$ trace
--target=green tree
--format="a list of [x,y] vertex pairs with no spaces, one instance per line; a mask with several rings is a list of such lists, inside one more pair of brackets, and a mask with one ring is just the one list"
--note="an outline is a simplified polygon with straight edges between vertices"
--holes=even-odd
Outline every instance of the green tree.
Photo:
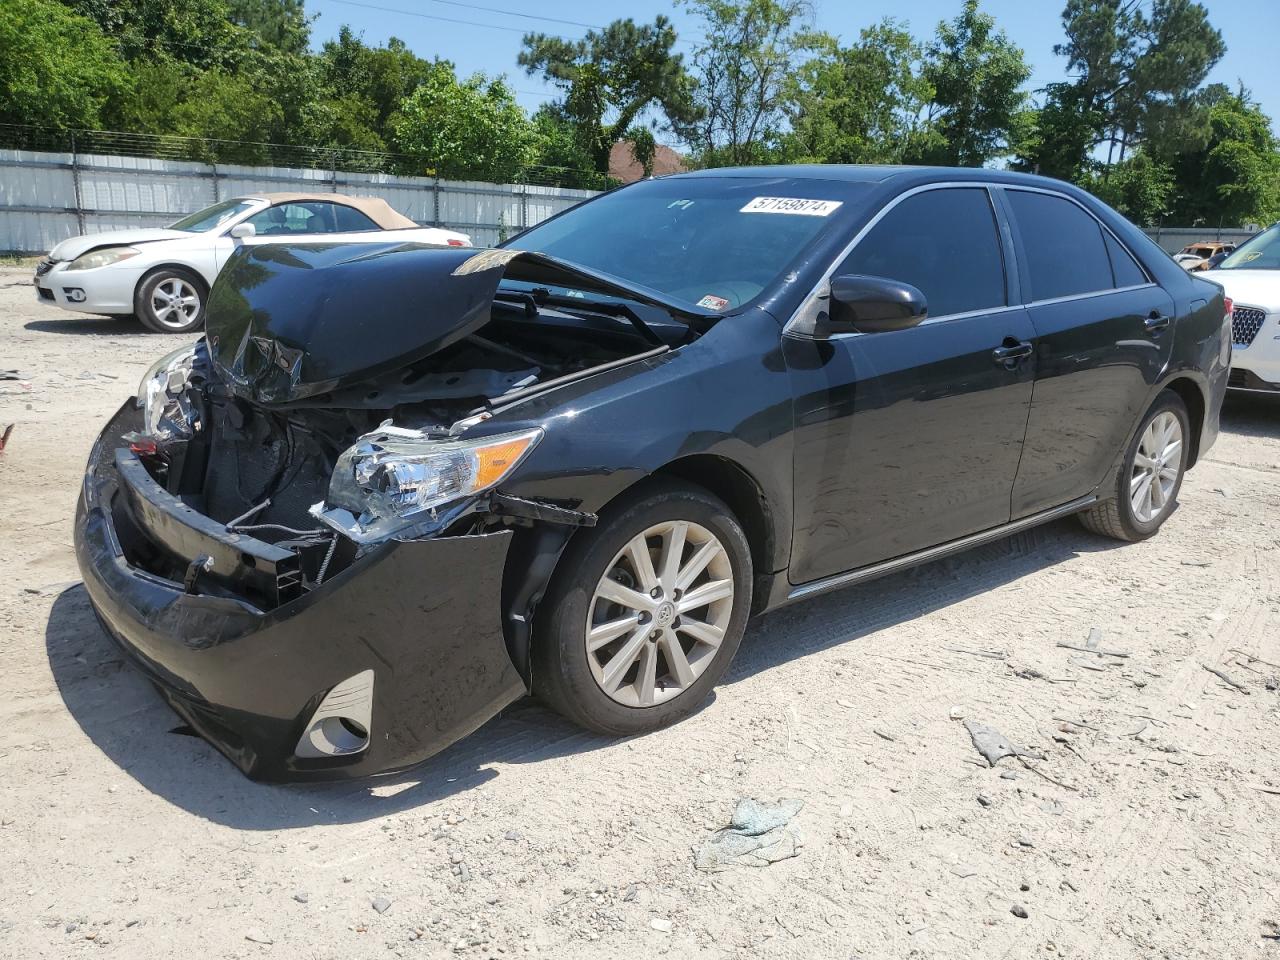
[[978,0],[965,0],[961,14],[952,21],[939,23],[934,40],[927,47],[922,77],[935,92],[926,112],[928,122],[940,135],[913,157],[924,162],[961,166],[980,166],[1008,150],[1017,120],[1027,98],[1020,88],[1030,74],[1022,49],[1011,42],[1004,31],[996,29],[994,17],[979,10]]
[[516,102],[503,78],[490,79],[479,73],[460,83],[449,64],[437,64],[430,77],[406,100],[392,122],[397,149],[418,159],[416,172],[441,176],[502,182],[517,181],[535,157],[536,140],[533,126]]
[[1059,97],[1059,105],[1076,109],[1082,125],[1093,132],[1084,154],[1100,144],[1107,144],[1107,164],[1122,162],[1130,149],[1144,142],[1160,153],[1185,140],[1188,135],[1203,135],[1203,115],[1196,91],[1226,50],[1221,35],[1209,22],[1206,7],[1191,0],[1151,0],[1149,10],[1141,0],[1068,0],[1061,16],[1067,41],[1054,47],[1056,53],[1067,58],[1067,69],[1075,78],[1070,96]]
[[1105,120],[1104,114],[1089,107],[1086,93],[1077,84],[1061,82],[1047,85],[1040,108],[1024,111],[1015,124],[1012,146],[1016,157],[1012,165],[1015,169],[1075,182],[1088,175],[1091,169],[1090,154],[1096,143]]
[[1166,221],[1170,214],[1176,191],[1174,173],[1169,164],[1152,157],[1145,151],[1139,150],[1124,161],[1110,167],[1105,178],[1098,173],[1083,175],[1081,184],[1133,222],[1146,226],[1154,226]]
[[95,21],[104,33],[114,39],[121,54],[126,60],[173,60],[192,64],[202,68],[219,67],[233,69],[239,67],[253,47],[253,36],[247,29],[235,24],[227,0],[62,0],[67,7]]
[[785,123],[788,94],[792,91],[797,67],[811,52],[830,47],[834,42],[808,28],[813,14],[809,0],[683,0],[701,19],[705,39],[694,51],[693,120],[676,123],[676,131],[691,145],[703,165],[756,163],[768,153],[766,145],[780,137]]
[[310,39],[310,25],[314,18],[307,16],[304,7],[304,0],[227,0],[228,10],[232,22],[248,30],[264,45],[289,54],[306,55]]
[[1234,94],[1219,86],[1209,89],[1207,113],[1208,134],[1203,143],[1173,155],[1172,165],[1177,187],[1172,217],[1179,223],[1236,226],[1251,222],[1268,223],[1280,218],[1280,144],[1274,132],[1271,120],[1243,88]]
[[680,55],[673,52],[677,34],[666,17],[659,15],[652,24],[638,25],[631,19],[613,21],[602,31],[590,31],[579,41],[541,34],[527,34],[517,61],[529,75],[539,74],[562,91],[563,97],[556,105],[559,115],[573,127],[580,151],[591,158],[594,170],[607,174],[612,145],[624,137],[646,110],[658,111],[671,126],[693,120],[689,81]]
[[816,56],[804,63],[796,73],[788,98],[789,131],[783,138],[783,156],[793,162],[898,163],[907,155],[926,153],[938,134],[921,123],[922,112],[934,92],[921,75],[922,49],[905,26],[888,17],[861,32],[858,42],[842,48],[833,40],[826,40]]
[[443,65],[453,68],[444,61],[423,59],[413,54],[402,40],[392,37],[383,47],[369,47],[347,26],[343,26],[335,40],[327,41],[318,55],[319,84],[325,94],[333,99],[332,108],[341,119],[344,141],[371,140],[386,143],[392,140],[392,120],[404,102]]
[[6,0],[4,14],[0,18],[0,122],[17,124],[36,123],[57,127],[99,127],[109,112],[109,104],[130,90],[130,78],[112,43],[92,20],[75,14],[53,0]]

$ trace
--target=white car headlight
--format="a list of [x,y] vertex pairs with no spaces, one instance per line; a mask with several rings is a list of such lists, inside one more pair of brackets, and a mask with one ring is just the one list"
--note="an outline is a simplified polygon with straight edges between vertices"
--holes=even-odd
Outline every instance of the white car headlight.
[[393,427],[388,421],[377,430],[365,435],[339,457],[330,482],[327,500],[310,509],[313,515],[361,543],[382,540],[409,526],[439,506],[488,490],[506,478],[541,439],[542,430],[536,429],[469,440],[434,438],[419,431]]
[[92,269],[110,265],[138,255],[142,251],[126,246],[98,249],[84,254],[69,263],[64,269],[70,271]]
[[136,405],[144,411],[144,434],[160,439],[167,439],[177,436],[191,436],[194,416],[182,394],[191,377],[195,358],[195,343],[167,354],[151,366],[141,380],[136,395]]

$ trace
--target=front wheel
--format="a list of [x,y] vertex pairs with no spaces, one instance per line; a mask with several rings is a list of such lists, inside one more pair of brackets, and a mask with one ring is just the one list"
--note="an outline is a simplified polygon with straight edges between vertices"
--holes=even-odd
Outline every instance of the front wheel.
[[752,586],[751,556],[742,528],[723,502],[702,488],[655,482],[608,510],[598,527],[580,532],[562,559],[551,587],[543,601],[533,653],[533,691],[561,714],[585,727],[611,735],[628,735],[656,729],[688,716],[703,702],[736,653],[750,611]]
[[206,292],[204,282],[191,271],[175,267],[166,267],[158,270],[144,278],[136,290],[134,303],[136,315],[147,328],[160,333],[189,333],[200,329],[204,322]]
[[1186,469],[1190,434],[1189,419],[1185,403],[1174,391],[1164,390],[1148,412],[1129,447],[1116,479],[1116,486],[1111,497],[1097,503],[1079,516],[1085,527],[1095,533],[1125,541],[1139,541],[1153,536],[1172,513]]

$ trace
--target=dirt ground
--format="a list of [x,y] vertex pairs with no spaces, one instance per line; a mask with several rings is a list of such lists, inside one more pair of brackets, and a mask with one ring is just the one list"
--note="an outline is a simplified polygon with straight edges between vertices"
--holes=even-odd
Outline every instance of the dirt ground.
[[[0,269],[0,369],[18,368],[28,379],[0,382],[0,426],[16,424],[0,464],[0,952],[12,957],[511,957],[929,957],[1280,958],[1280,845],[1274,819],[1280,811],[1280,549],[1280,401],[1229,400],[1220,441],[1186,480],[1178,512],[1154,541],[1120,547],[1066,520],[924,568],[783,610],[753,623],[730,675],[708,707],[677,728],[620,743],[583,734],[533,702],[522,702],[422,768],[392,780],[304,787],[255,786],[200,740],[172,732],[180,723],[95,626],[73,559],[70,525],[83,462],[101,421],[129,395],[149,362],[182,341],[112,321],[77,317],[34,303],[26,270]],[[744,797],[801,799],[799,856],[762,868],[699,873],[691,855]],[[980,720],[1047,758],[987,767],[976,753],[962,720]],[[1076,652],[1096,626],[1114,657]]]

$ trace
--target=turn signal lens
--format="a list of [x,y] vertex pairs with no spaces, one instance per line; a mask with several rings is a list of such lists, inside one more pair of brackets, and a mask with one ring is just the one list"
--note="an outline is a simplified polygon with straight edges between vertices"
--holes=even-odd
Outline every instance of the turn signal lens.
[[476,450],[476,472],[474,483],[478,489],[486,489],[498,483],[520,460],[536,439],[536,435],[524,434]]

